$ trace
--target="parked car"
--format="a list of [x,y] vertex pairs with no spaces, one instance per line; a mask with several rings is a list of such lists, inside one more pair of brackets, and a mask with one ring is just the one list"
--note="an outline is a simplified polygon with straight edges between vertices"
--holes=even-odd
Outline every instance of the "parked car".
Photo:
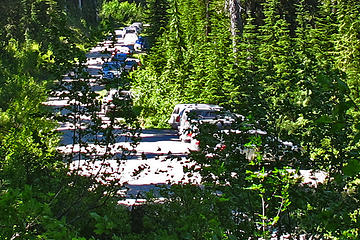
[[200,144],[196,141],[198,141],[197,136],[200,132],[201,127],[205,125],[209,129],[212,127],[219,130],[222,129],[230,129],[234,122],[235,123],[237,119],[235,115],[234,115],[229,112],[218,111],[214,111],[210,113],[211,116],[203,118],[196,119],[192,119],[184,124],[184,127],[182,128],[180,134],[181,132],[180,138],[181,140],[187,142],[194,143],[194,139],[196,144]]
[[120,77],[120,76],[122,72],[122,66],[118,63],[120,62],[107,62],[102,65],[102,78],[105,79],[111,79],[115,78]]
[[134,48],[136,51],[140,51],[144,49],[145,45],[145,40],[141,35],[140,37],[139,35],[138,40],[136,40],[134,44]]
[[[276,137],[269,136],[267,132],[259,129],[240,130],[238,129],[223,129],[217,131],[210,136],[212,137],[207,136],[207,142],[202,144],[207,157],[215,158],[219,155],[222,155],[221,159],[225,159],[229,153],[231,154],[235,153],[244,155],[246,159],[251,160],[255,159],[258,151],[262,150],[262,158],[270,162],[277,158],[277,159],[281,159],[287,156],[288,157],[293,158],[301,153],[301,148],[293,143],[288,141],[283,141]],[[191,142],[191,150],[199,151],[199,146],[200,144],[199,139],[194,138]],[[261,137],[261,141],[262,145],[260,146],[250,142],[250,139],[256,137]]]
[[103,98],[102,100],[103,106],[102,104],[102,108],[106,114],[106,112],[115,107],[114,101],[118,100],[123,101],[130,100],[132,97],[130,92],[128,91],[120,91],[117,89],[110,89]]
[[179,125],[180,121],[180,112],[188,106],[191,104],[176,104],[174,108],[172,113],[171,114],[169,121],[168,119],[168,123],[173,129],[177,129]]
[[123,41],[125,45],[134,45],[137,40],[138,40],[138,34],[134,32],[135,33],[127,33],[124,38]]
[[113,56],[119,53],[124,53],[128,55],[131,55],[133,53],[133,49],[127,46],[123,46],[124,45],[120,46],[116,46],[116,47],[113,53],[112,54]]
[[168,121],[169,125],[174,129],[178,129],[180,122],[181,116],[186,108],[197,107],[202,108],[200,107],[206,108],[215,107],[218,105],[202,104],[176,104],[171,115],[169,120]]
[[191,142],[192,138],[194,138],[197,131],[197,124],[201,124],[205,123],[215,125],[219,128],[230,124],[235,121],[236,117],[232,114],[223,110],[220,106],[214,105],[209,105],[207,106],[191,106],[184,109],[180,114],[180,122],[178,127],[179,137],[181,141],[186,142]]
[[124,70],[128,72],[136,70],[136,69],[138,65],[137,61],[133,60],[129,60],[125,61],[125,63]]
[[128,57],[128,55],[124,53],[116,53],[115,55],[114,53],[114,57],[113,55],[111,61],[114,62],[118,62],[122,65],[124,65],[126,60]]
[[[229,152],[234,153],[235,151],[240,154],[244,154],[247,159],[252,160],[256,156],[257,146],[251,145],[247,141],[249,137],[259,136],[261,135],[265,136],[267,134],[265,131],[253,129],[249,130],[223,129],[217,129],[205,138],[201,139],[206,141],[202,141],[202,150],[206,153],[206,157],[211,158],[215,158],[219,155],[225,154],[225,152]],[[199,134],[191,139],[191,146],[189,149],[193,151],[200,151],[200,139]],[[242,139],[243,137],[246,142]],[[240,143],[245,142],[242,144]]]
[[103,46],[109,46],[113,44],[114,44],[115,38],[116,37],[112,34],[108,34],[110,35],[107,35],[105,39],[102,43],[103,44],[105,45]]
[[122,40],[124,37],[126,33],[127,32],[123,29],[121,30],[117,30],[113,31],[115,32],[115,38],[118,40]]

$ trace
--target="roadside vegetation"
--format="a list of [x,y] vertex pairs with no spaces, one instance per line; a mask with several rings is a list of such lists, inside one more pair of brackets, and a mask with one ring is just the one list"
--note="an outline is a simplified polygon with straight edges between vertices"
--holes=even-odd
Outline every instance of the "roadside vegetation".
[[[202,209],[207,231],[193,223],[189,239],[206,239],[210,231],[214,239],[228,239],[269,238],[272,233],[278,236],[288,234],[294,239],[303,234],[308,239],[355,239],[359,238],[358,217],[358,208],[359,146],[359,55],[358,51],[359,37],[360,5],[354,1],[278,1],[165,1],[157,0],[150,10],[149,19],[159,19],[151,22],[148,32],[155,32],[152,47],[147,56],[144,68],[135,73],[132,89],[137,97],[134,104],[140,109],[143,125],[154,127],[168,127],[167,122],[175,103],[201,103],[218,104],[233,112],[245,116],[247,120],[233,127],[244,132],[241,136],[230,136],[210,131],[208,126],[204,127],[200,142],[200,152],[192,154],[191,159],[199,164],[204,183],[210,194],[221,193],[218,197],[211,196],[211,204],[205,196],[189,199],[185,194],[162,206],[173,206],[179,200],[179,207],[193,206],[185,216],[192,219],[194,205],[210,203],[212,211],[220,211],[223,215],[211,218],[207,209]],[[325,181],[316,187],[310,187],[294,180],[289,169],[322,171],[329,175]],[[257,152],[257,157],[251,161],[245,158],[238,146],[247,146]],[[284,151],[274,139],[291,142],[297,147],[298,151]],[[214,135],[228,148],[219,153],[215,153]],[[260,129],[267,132],[266,136],[244,133],[250,129]],[[169,235],[178,223],[169,221]],[[197,236],[199,232],[205,233],[201,237]],[[177,235],[181,240],[187,237]],[[272,158],[266,157],[271,152]]]
[[137,22],[142,22],[144,17],[143,6],[141,3],[124,1],[120,1],[112,0],[113,1],[104,2],[101,9],[100,13],[101,21],[101,26],[106,30],[110,31],[120,27],[128,26],[134,22],[139,21]]
[[[97,42],[101,32],[94,17],[97,9],[96,1],[89,1],[84,5],[79,6],[72,1],[16,1],[2,1],[0,8],[2,19],[0,23],[0,143],[0,239],[90,239],[94,236],[99,236],[103,239],[109,239],[109,235],[113,235],[128,231],[128,211],[117,204],[118,198],[115,193],[122,187],[113,182],[108,181],[108,185],[100,185],[95,175],[87,177],[81,175],[81,168],[73,164],[74,160],[91,158],[90,162],[98,161],[100,163],[113,156],[107,152],[101,156],[91,155],[89,150],[80,154],[74,151],[66,155],[60,155],[56,149],[60,142],[60,133],[55,130],[58,126],[57,122],[71,119],[74,126],[73,147],[89,148],[89,141],[110,150],[110,144],[117,140],[113,125],[114,119],[120,117],[135,123],[130,111],[125,110],[129,106],[128,101],[121,101],[122,111],[114,110],[109,118],[110,123],[108,128],[102,127],[95,113],[99,110],[99,101],[88,85],[89,74],[83,71],[86,52],[90,46]],[[53,109],[43,104],[52,93],[63,92],[62,97],[68,97],[75,103],[58,110],[70,113],[60,117]],[[124,225],[117,221],[116,226],[120,226],[124,229],[107,234],[115,225],[109,225],[106,215],[124,220]],[[127,132],[132,130],[123,125],[120,131]],[[83,122],[81,116],[90,117],[91,121]],[[101,134],[106,137],[95,139]]]
[[[0,239],[129,239],[269,239],[273,236],[287,236],[292,239],[359,239],[359,178],[360,174],[359,149],[360,131],[359,58],[360,5],[356,0],[333,1],[328,0],[308,1],[253,0],[243,1],[151,0],[146,2],[45,0],[6,0],[0,6],[0,140]],[[159,205],[157,193],[148,193],[146,204],[129,208],[118,205],[118,192],[124,186],[118,186],[115,179],[107,185],[99,185],[95,176],[84,177],[75,170],[69,175],[69,167],[74,158],[102,162],[114,157],[110,152],[101,157],[91,155],[91,151],[81,154],[60,155],[56,150],[61,137],[55,130],[58,120],[48,108],[42,104],[56,87],[70,88],[62,81],[64,73],[73,82],[70,89],[81,90],[82,94],[72,95],[79,104],[68,107],[80,115],[70,116],[79,127],[74,135],[75,144],[85,147],[90,146],[82,139],[100,135],[107,137],[91,140],[106,148],[115,142],[117,134],[111,126],[107,129],[102,128],[95,113],[99,110],[98,100],[85,82],[90,76],[83,71],[86,49],[104,33],[133,21],[142,21],[149,24],[145,31],[151,47],[143,58],[143,66],[131,75],[134,104],[145,127],[166,127],[173,106],[178,103],[206,103],[217,104],[246,117],[245,121],[237,123],[234,128],[244,133],[235,135],[220,133],[208,126],[200,127],[200,151],[191,153],[189,160],[196,162],[198,167],[187,169],[189,176],[196,171],[201,173],[204,185],[200,186],[185,182],[160,190],[164,201]],[[129,102],[121,101],[109,119],[112,124],[117,117],[124,117],[131,126],[124,124],[120,131],[134,133],[139,126]],[[315,185],[306,184],[294,177],[301,170],[321,171],[326,174],[325,180]],[[81,130],[80,114],[90,116],[95,124],[89,132]],[[292,142],[297,148],[292,152],[273,139]],[[249,160],[242,150],[243,145],[255,151],[255,157]],[[247,133],[254,129],[266,130],[267,136]],[[220,138],[223,147],[219,152],[216,146]],[[125,151],[119,160],[129,154]]]

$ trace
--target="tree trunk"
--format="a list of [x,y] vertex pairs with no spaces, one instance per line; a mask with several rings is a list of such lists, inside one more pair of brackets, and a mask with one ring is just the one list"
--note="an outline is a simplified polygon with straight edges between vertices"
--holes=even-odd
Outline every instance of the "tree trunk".
[[240,4],[240,0],[226,0],[225,3],[225,10],[229,12],[230,21],[231,21],[230,29],[233,39],[233,51],[236,52],[237,50],[237,36],[239,36],[242,32],[243,25],[241,17],[241,13],[243,9]]
[[99,7],[98,9],[98,4],[97,0],[94,0],[94,4],[96,13],[95,15],[96,19],[96,23],[100,22],[99,21],[99,15],[98,11]]
[[78,0],[78,6],[81,11],[82,9],[82,0]]

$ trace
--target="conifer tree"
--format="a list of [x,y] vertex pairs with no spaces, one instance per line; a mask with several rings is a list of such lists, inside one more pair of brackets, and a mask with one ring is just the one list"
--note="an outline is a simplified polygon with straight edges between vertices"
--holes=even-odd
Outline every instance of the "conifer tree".
[[226,16],[225,12],[221,11],[219,2],[215,1],[210,4],[211,16],[210,14],[211,31],[208,36],[209,40],[205,46],[207,48],[205,52],[206,60],[204,68],[205,74],[205,83],[203,93],[202,91],[203,99],[208,103],[220,104],[227,101],[224,92],[224,82],[229,81],[228,77],[231,78],[230,70],[234,64],[232,53],[232,46],[230,28],[230,20]]
[[360,82],[359,78],[360,74],[360,70],[359,66],[360,62],[360,38],[359,34],[360,28],[360,6],[357,1],[348,0],[346,1],[340,1],[337,9],[337,13],[339,25],[339,33],[335,45],[337,55],[336,56],[336,62],[340,69],[346,73],[348,78],[347,84],[348,83],[351,90],[351,99],[355,102],[357,106],[360,106]]
[[260,27],[260,35],[261,43],[259,49],[260,56],[259,73],[258,73],[261,77],[260,83],[264,89],[260,96],[262,98],[267,102],[263,109],[267,109],[265,117],[267,127],[272,128],[272,132],[276,129],[277,135],[280,131],[281,121],[288,118],[292,119],[294,115],[290,100],[292,91],[296,91],[295,86],[296,80],[294,74],[293,47],[293,42],[290,36],[289,24],[287,22],[284,13],[280,12],[280,1],[274,0],[264,3],[264,13],[265,17],[264,21],[264,25]]
[[228,107],[246,116],[251,116],[255,118],[259,118],[263,115],[264,111],[262,108],[261,100],[259,94],[261,90],[259,83],[260,78],[258,76],[259,52],[258,48],[260,44],[258,37],[258,27],[255,23],[255,19],[251,17],[249,12],[249,18],[245,20],[246,23],[243,30],[243,33],[238,42],[238,50],[235,55],[236,62],[233,66],[232,71],[234,72],[227,82],[224,82],[224,89],[227,93],[228,97]]
[[148,2],[146,9],[147,9],[146,13],[147,17],[146,16],[146,21],[150,23],[150,27],[147,30],[150,36],[152,42],[154,43],[156,38],[160,37],[163,33],[165,29],[168,24],[169,18],[167,11],[169,8],[169,4],[168,0],[152,0]]

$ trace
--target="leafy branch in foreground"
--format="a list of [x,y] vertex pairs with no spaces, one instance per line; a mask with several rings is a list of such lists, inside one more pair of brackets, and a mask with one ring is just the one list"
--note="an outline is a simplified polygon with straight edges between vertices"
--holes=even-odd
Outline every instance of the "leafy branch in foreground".
[[139,128],[136,123],[136,118],[131,106],[131,98],[122,95],[120,90],[112,96],[113,100],[109,102],[102,101],[100,95],[94,91],[92,87],[101,84],[100,79],[91,77],[83,65],[79,64],[59,85],[59,89],[56,93],[68,103],[60,109],[57,118],[61,123],[61,128],[64,133],[63,138],[63,146],[58,148],[64,155],[65,162],[70,171],[69,176],[66,181],[72,190],[77,193],[73,198],[68,200],[63,206],[58,216],[67,218],[70,223],[74,224],[84,217],[88,217],[91,212],[106,205],[108,201],[120,200],[119,191],[123,190],[125,184],[123,172],[123,165],[127,158],[135,153],[134,149],[139,141]]

